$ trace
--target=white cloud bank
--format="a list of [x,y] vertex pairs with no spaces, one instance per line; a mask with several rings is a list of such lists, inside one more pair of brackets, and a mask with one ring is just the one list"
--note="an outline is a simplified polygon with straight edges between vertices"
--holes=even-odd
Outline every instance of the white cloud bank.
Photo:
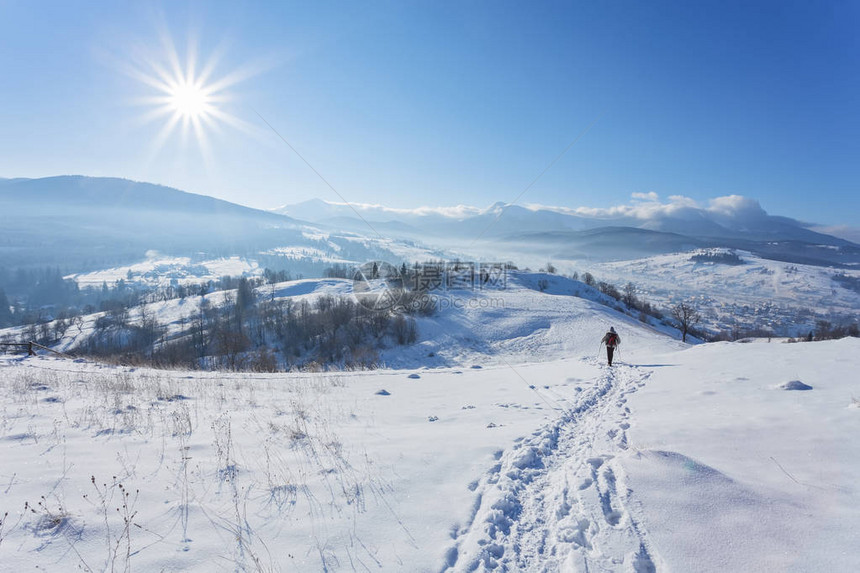
[[[631,204],[603,208],[585,207],[565,207],[536,204],[526,204],[522,206],[532,211],[545,210],[583,217],[604,219],[623,218],[633,218],[645,221],[657,218],[668,217],[694,218],[704,213],[717,217],[744,220],[756,219],[768,215],[756,200],[737,195],[732,195],[711,199],[706,207],[702,207],[698,202],[691,198],[679,195],[669,196],[666,202],[662,202],[658,194],[654,192],[647,193],[633,193]],[[326,202],[329,206],[345,209],[355,209],[361,213],[380,215],[387,214],[393,217],[402,216],[440,216],[453,219],[464,219],[500,208],[498,203],[486,208],[463,205],[444,207],[393,208],[378,204]]]
[[[624,224],[645,225],[666,221],[703,222],[715,223],[731,228],[751,228],[757,224],[772,220],[757,200],[740,195],[730,195],[713,198],[702,203],[692,198],[681,195],[673,195],[663,199],[654,191],[632,193],[630,201],[626,204],[607,207],[567,207],[536,204],[525,204],[521,207],[534,211],[549,211],[585,219],[594,219],[611,224]],[[328,205],[328,215],[334,215],[329,210],[338,210],[344,215],[353,216],[353,209],[374,221],[439,217],[455,220],[462,220],[488,213],[497,213],[505,206],[501,202],[485,208],[463,205],[444,207],[393,208],[377,204],[320,202]],[[781,222],[846,239],[855,242],[860,242],[860,229],[844,226],[818,226],[783,217],[777,217]],[[291,213],[288,205],[281,212]]]
[[731,195],[710,199],[707,205],[702,205],[694,199],[680,195],[669,196],[664,203],[656,192],[632,193],[630,204],[607,207],[578,207],[574,208],[550,206],[535,204],[525,205],[532,210],[548,210],[582,217],[604,219],[618,219],[629,218],[644,222],[668,218],[691,220],[702,218],[713,220],[723,220],[739,222],[750,222],[764,218],[767,214],[757,200],[738,195]]

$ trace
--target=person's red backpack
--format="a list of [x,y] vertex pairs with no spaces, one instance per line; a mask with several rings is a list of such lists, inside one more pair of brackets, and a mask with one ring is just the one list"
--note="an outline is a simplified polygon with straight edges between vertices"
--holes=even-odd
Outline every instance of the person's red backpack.
[[612,332],[608,333],[607,341],[606,342],[607,346],[615,347],[618,343],[618,337],[616,333]]

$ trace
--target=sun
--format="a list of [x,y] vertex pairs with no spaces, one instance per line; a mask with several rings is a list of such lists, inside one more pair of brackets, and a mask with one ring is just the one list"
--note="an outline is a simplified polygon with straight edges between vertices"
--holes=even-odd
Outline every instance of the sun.
[[178,132],[183,143],[196,142],[207,163],[211,163],[209,137],[224,124],[245,132],[251,131],[249,125],[225,109],[234,99],[229,92],[230,88],[256,74],[259,70],[247,67],[236,69],[224,75],[217,75],[217,66],[224,56],[223,52],[212,54],[207,60],[199,61],[196,43],[190,40],[185,51],[179,51],[166,29],[161,35],[160,49],[143,51],[139,56],[119,66],[123,72],[146,86],[149,93],[133,100],[149,109],[141,118],[143,123],[163,122],[161,129],[152,140],[152,155],[158,154],[172,136]]
[[169,104],[172,109],[183,118],[188,119],[197,119],[202,118],[211,113],[213,108],[207,88],[199,84],[184,83],[173,86],[169,99]]

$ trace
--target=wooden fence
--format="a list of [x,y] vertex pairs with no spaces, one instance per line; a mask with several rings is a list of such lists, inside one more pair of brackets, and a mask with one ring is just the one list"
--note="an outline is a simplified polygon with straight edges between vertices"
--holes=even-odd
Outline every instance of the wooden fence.
[[38,355],[35,349],[40,349],[65,358],[75,358],[68,354],[57,351],[32,341],[29,342],[17,343],[0,343],[0,347],[15,347],[25,349],[30,357]]

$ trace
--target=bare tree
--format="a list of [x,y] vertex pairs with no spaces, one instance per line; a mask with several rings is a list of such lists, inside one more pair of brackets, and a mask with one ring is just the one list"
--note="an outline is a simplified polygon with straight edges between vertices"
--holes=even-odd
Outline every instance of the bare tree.
[[690,303],[682,302],[671,308],[671,314],[682,333],[682,341],[686,343],[686,338],[691,328],[701,320],[701,315]]
[[157,340],[161,335],[163,330],[160,326],[157,316],[150,310],[146,303],[141,303],[138,308],[139,312],[139,331],[141,348],[139,350],[143,353],[152,353]]
[[635,295],[636,291],[636,287],[632,282],[628,282],[623,288],[622,300],[628,308],[632,308],[636,307],[638,301]]

